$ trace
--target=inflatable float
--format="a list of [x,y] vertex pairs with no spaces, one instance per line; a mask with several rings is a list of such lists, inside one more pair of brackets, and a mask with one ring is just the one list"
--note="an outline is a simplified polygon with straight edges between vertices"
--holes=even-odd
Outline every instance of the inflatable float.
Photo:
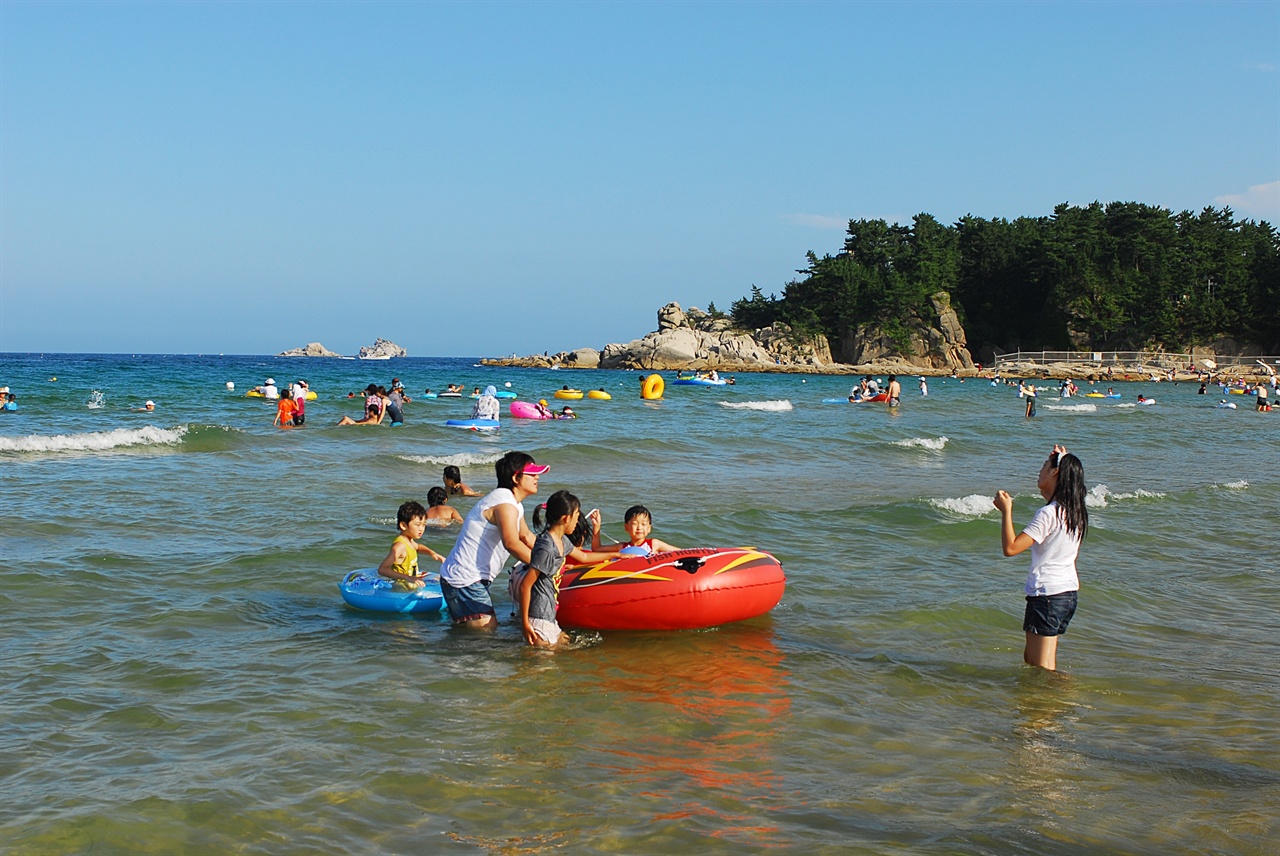
[[[250,390],[245,393],[245,397],[262,399],[266,397],[262,392],[255,390]],[[316,392],[309,390],[306,395],[306,401],[314,400],[318,397]]]
[[476,418],[468,419],[454,419],[446,420],[444,424],[449,427],[455,427],[473,430],[495,430],[499,428],[500,424],[499,420],[491,420]]
[[582,399],[584,394],[581,390],[565,388],[562,388],[554,393],[555,397],[560,399],[575,400]]
[[851,404],[885,402],[888,400],[888,393],[880,393],[873,396],[851,399],[847,398],[824,398],[822,403],[839,404],[846,403]]
[[517,399],[517,393],[509,390],[498,390],[495,395],[497,399]]
[[515,418],[522,419],[543,420],[555,418],[555,414],[550,412],[543,412],[538,405],[530,402],[520,401],[512,401],[509,407],[510,414]]
[[587,398],[599,400],[611,400],[611,395],[602,389],[588,391],[586,394]]
[[673,385],[719,386],[727,385],[727,380],[719,378],[715,379],[686,376],[679,376],[673,381]]
[[1224,399],[1219,402],[1216,406],[1219,409],[1237,409],[1237,405],[1233,402],[1229,402]]
[[641,397],[645,400],[658,400],[662,398],[664,391],[664,382],[661,376],[657,374],[652,374],[643,379],[641,389]]
[[699,629],[752,618],[768,612],[780,601],[785,589],[785,575],[778,561],[768,553],[751,548],[701,548],[639,556],[624,555],[614,561],[566,568],[561,579],[557,622],[566,627],[602,630],[684,630]]
[[393,581],[380,577],[375,569],[351,571],[337,585],[344,601],[353,607],[364,610],[404,614],[439,613],[444,603],[437,574],[424,577],[424,588],[406,591],[395,591]]

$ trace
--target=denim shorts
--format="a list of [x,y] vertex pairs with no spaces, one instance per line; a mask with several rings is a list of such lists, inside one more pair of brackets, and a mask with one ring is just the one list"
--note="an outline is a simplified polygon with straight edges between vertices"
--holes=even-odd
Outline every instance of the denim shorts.
[[1064,634],[1077,608],[1077,590],[1050,595],[1027,597],[1023,630],[1042,636],[1056,636]]
[[440,587],[451,617],[455,624],[495,614],[489,591],[489,583],[484,581],[474,583],[458,589],[441,579]]

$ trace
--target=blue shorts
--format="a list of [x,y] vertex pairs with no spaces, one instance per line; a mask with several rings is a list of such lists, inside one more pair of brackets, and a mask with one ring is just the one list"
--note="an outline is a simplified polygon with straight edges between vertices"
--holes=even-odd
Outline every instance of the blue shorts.
[[489,591],[489,582],[481,581],[462,588],[454,587],[441,579],[440,587],[451,617],[456,624],[496,614],[495,613]]
[[1042,636],[1056,636],[1064,634],[1077,608],[1077,590],[1044,596],[1027,596],[1023,630]]

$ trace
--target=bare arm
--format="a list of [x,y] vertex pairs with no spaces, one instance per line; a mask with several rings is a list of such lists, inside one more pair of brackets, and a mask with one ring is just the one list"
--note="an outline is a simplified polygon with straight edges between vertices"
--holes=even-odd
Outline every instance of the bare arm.
[[654,552],[672,552],[681,549],[658,539],[652,538],[650,540]]
[[1001,512],[1002,518],[1001,538],[1003,555],[1007,557],[1011,557],[1022,553],[1028,549],[1036,542],[1024,532],[1015,535],[1012,513],[1013,499],[1007,492],[999,490],[992,504]]
[[523,634],[526,642],[530,645],[537,645],[538,638],[532,627],[528,612],[529,610],[532,588],[540,573],[536,569],[529,567],[520,583],[518,591],[518,602]]
[[528,528],[517,506],[506,504],[496,506],[488,511],[489,522],[499,527],[503,545],[512,556],[526,563],[530,561],[534,537]]
[[441,562],[445,561],[445,557],[424,544],[420,542],[414,542],[415,549],[420,553],[425,553],[432,557],[436,561]]
[[616,550],[584,551],[579,548],[575,548],[568,553],[567,558],[572,560],[575,564],[590,564],[610,561],[618,558]]

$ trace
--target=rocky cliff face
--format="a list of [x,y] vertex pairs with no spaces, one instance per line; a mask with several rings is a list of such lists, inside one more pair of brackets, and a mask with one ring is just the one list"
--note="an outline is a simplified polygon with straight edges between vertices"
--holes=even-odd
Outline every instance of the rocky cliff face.
[[909,338],[906,356],[898,353],[898,344],[880,328],[861,326],[847,335],[841,362],[835,362],[826,336],[805,337],[781,322],[749,332],[733,330],[728,318],[715,318],[692,306],[686,313],[677,303],[669,303],[657,312],[658,330],[625,344],[606,344],[601,352],[589,347],[550,355],[483,361],[490,364],[526,366],[653,370],[714,369],[721,371],[767,371],[836,372],[858,370],[882,370],[871,366],[886,366],[908,370],[948,371],[974,368],[965,340],[965,333],[945,291],[932,297],[936,317],[928,322],[919,317],[904,319]]
[[908,333],[907,346],[899,353],[899,344],[880,327],[869,325],[860,325],[846,336],[843,361],[857,365],[876,365],[892,363],[931,369],[974,369],[974,364],[967,346],[966,335],[946,292],[939,292],[930,297],[936,318],[927,320],[917,315],[903,320]]
[[318,342],[312,342],[303,347],[293,349],[277,354],[277,356],[286,357],[341,357],[342,355],[336,352],[330,351]]
[[404,357],[408,355],[406,349],[381,338],[377,338],[373,347],[360,347],[359,354],[360,359],[384,359],[394,357]]

